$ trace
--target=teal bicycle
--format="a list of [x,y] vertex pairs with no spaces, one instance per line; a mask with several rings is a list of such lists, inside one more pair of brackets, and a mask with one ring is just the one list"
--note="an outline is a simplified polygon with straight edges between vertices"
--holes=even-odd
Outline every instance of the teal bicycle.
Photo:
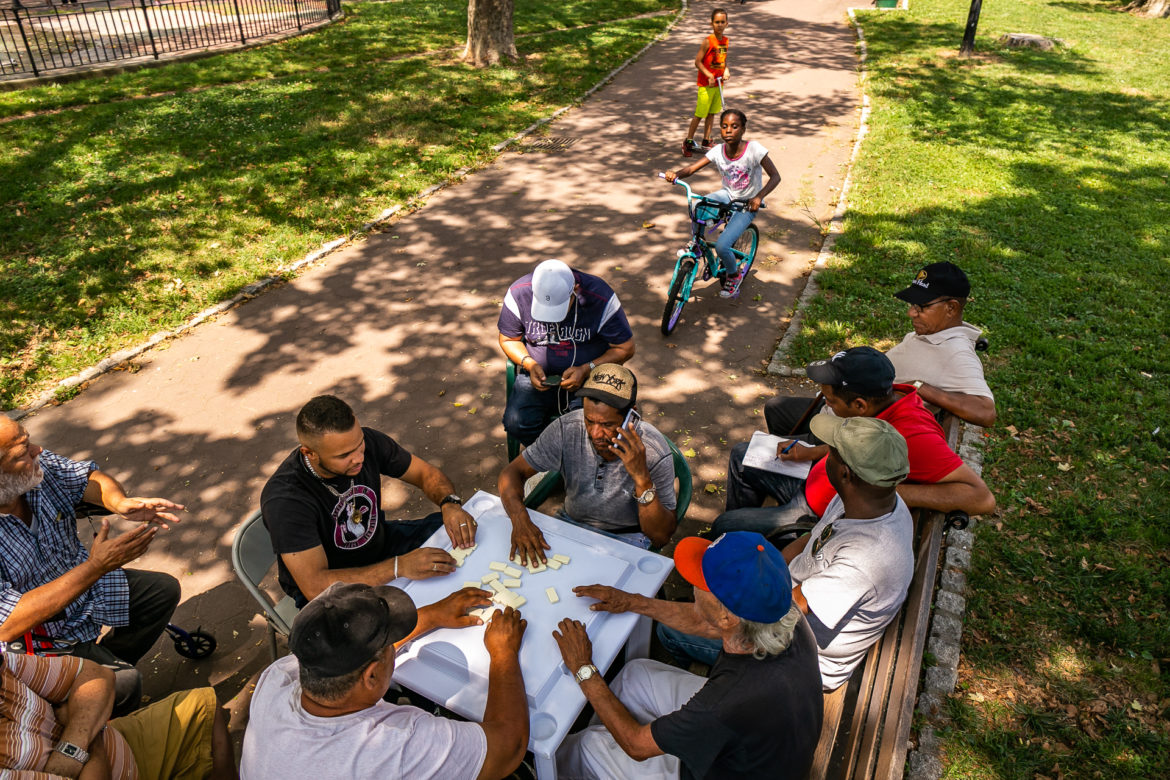
[[[679,250],[661,323],[661,333],[668,336],[678,324],[683,309],[690,298],[693,286],[701,270],[703,282],[715,277],[726,285],[723,295],[730,298],[738,297],[743,282],[750,271],[758,248],[759,232],[755,225],[749,225],[730,248],[736,259],[736,268],[726,268],[714,249],[714,244],[706,239],[707,231],[725,224],[732,215],[745,209],[747,201],[739,200],[728,203],[693,194],[691,187],[684,180],[676,179],[674,183],[685,189],[691,225],[692,237],[686,248]],[[659,178],[665,178],[665,174],[659,173]]]

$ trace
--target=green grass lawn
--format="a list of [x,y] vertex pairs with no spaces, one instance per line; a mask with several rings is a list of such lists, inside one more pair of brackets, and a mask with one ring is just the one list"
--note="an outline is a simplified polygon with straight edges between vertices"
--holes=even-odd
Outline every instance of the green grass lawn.
[[48,109],[79,108],[0,123],[0,316],[7,325],[0,333],[0,407],[12,407],[61,378],[181,321],[296,259],[465,166],[480,166],[493,158],[492,146],[577,96],[660,32],[671,18],[621,19],[677,6],[669,0],[528,0],[517,3],[515,19],[522,64],[476,72],[449,56],[394,59],[404,54],[460,45],[466,33],[466,2],[394,2],[345,4],[346,21],[271,46],[130,73],[0,94],[0,118]]
[[[984,477],[999,499],[1000,513],[981,522],[974,554],[960,680],[943,744],[948,778],[1170,778],[1170,616],[1168,612],[1170,379],[1170,147],[1170,21],[1137,19],[1096,0],[1037,0],[984,4],[975,59],[956,58],[969,4],[964,0],[915,0],[909,13],[862,14],[870,55],[867,89],[873,100],[872,127],[856,169],[856,188],[835,263],[819,278],[825,292],[812,308],[790,363],[820,358],[846,345],[872,344],[885,348],[909,329],[904,306],[890,296],[923,264],[954,260],[972,276],[974,296],[967,318],[986,328],[992,346],[986,361],[1000,422],[987,433]],[[1051,52],[1007,50],[994,41],[1008,31],[1060,37],[1068,46]]]

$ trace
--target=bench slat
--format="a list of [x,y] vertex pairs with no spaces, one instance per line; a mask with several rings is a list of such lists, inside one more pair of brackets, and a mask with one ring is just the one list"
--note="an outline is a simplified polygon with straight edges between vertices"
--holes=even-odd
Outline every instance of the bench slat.
[[945,519],[941,513],[933,512],[927,515],[918,551],[918,567],[922,573],[916,573],[907,599],[906,614],[915,618],[913,625],[908,625],[903,632],[898,653],[898,672],[892,682],[891,691],[904,692],[899,700],[892,701],[888,708],[881,749],[874,776],[891,780],[902,777],[905,763],[918,682],[927,636],[934,587],[938,566]]

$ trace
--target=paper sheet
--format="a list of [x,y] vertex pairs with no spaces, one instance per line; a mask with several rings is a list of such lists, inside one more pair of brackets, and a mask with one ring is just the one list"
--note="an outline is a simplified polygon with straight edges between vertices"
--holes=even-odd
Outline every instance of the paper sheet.
[[[813,462],[797,462],[781,460],[776,457],[778,444],[786,438],[769,434],[758,430],[753,435],[743,461],[745,466],[806,480]],[[796,446],[811,447],[816,446],[797,440]]]

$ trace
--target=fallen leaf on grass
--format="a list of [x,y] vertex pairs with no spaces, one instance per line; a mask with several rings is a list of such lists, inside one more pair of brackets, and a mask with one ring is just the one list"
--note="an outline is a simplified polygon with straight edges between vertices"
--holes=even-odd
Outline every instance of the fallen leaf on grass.
[[1071,471],[1073,467],[1071,463],[1058,463],[1057,469],[1064,472]]

